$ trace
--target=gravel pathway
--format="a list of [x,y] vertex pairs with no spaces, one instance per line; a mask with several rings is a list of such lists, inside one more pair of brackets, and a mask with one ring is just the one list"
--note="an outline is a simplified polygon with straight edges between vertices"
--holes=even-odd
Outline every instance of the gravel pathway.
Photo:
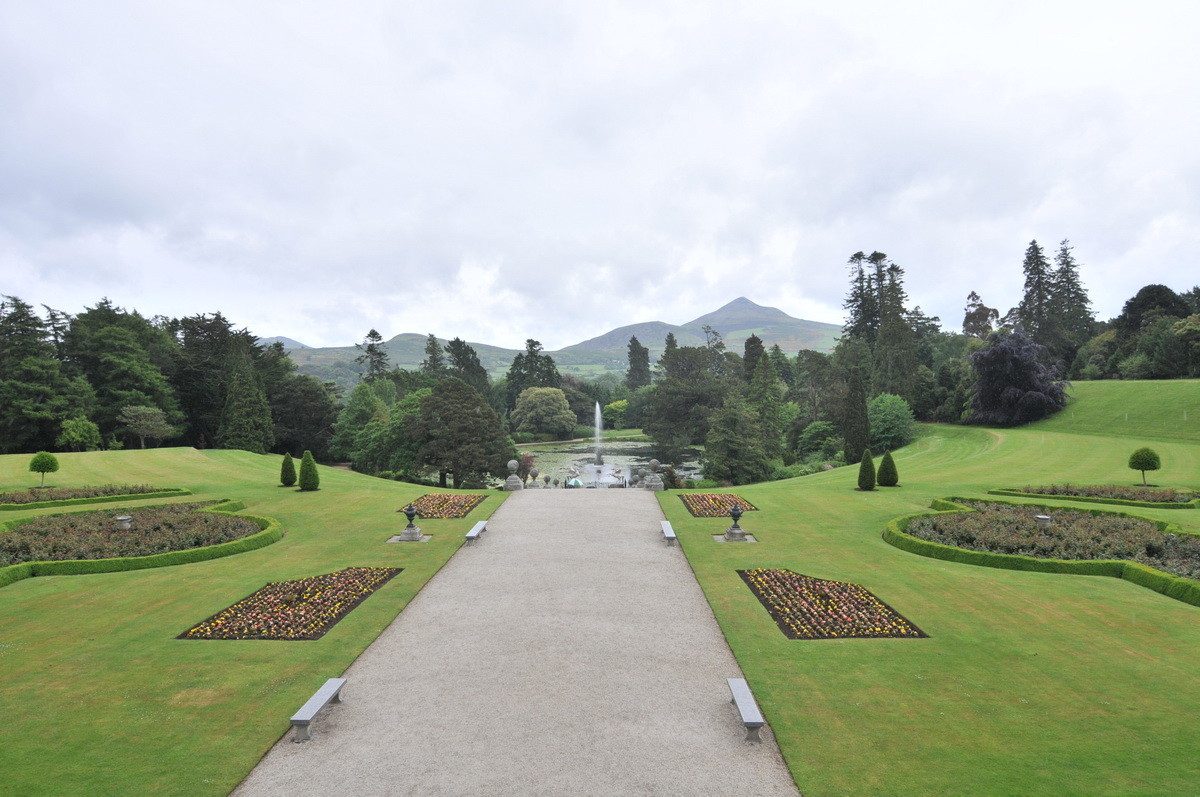
[[748,743],[724,679],[741,675],[681,550],[664,544],[658,523],[663,517],[653,494],[627,490],[531,490],[512,495],[494,514],[480,543],[460,550],[345,674],[344,702],[326,707],[313,724],[313,741],[296,745],[288,732],[233,794],[240,795],[661,795],[798,795],[770,732],[764,727],[762,744]]

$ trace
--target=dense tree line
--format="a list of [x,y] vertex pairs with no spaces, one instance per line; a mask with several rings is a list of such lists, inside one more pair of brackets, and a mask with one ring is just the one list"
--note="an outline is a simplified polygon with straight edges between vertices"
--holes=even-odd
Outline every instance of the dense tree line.
[[79,450],[153,444],[233,447],[258,452],[325,452],[339,406],[332,386],[300,373],[279,343],[264,348],[248,331],[236,328],[218,312],[177,319],[151,318],[115,306],[106,299],[74,316],[45,307],[44,317],[18,297],[4,296],[0,304],[0,453],[40,450]]

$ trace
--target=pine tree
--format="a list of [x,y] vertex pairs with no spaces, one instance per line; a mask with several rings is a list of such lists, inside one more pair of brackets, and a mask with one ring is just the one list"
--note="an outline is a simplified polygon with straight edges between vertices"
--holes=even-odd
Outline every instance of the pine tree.
[[901,396],[911,401],[914,393],[913,382],[918,365],[915,338],[904,308],[907,297],[903,287],[903,268],[890,262],[886,268],[883,284],[878,295],[878,304],[880,315],[880,325],[874,348],[875,366],[873,388],[875,392],[890,393]]
[[877,476],[877,482],[879,486],[891,487],[898,485],[898,471],[890,451],[886,449],[878,469]]
[[320,480],[315,461],[310,450],[305,450],[302,457],[299,472],[299,491],[315,491],[319,489]]
[[834,354],[845,378],[846,389],[841,408],[841,429],[844,442],[843,454],[848,465],[857,463],[862,452],[870,444],[870,428],[867,398],[871,364],[866,344],[859,340],[843,338]]
[[1091,338],[1095,321],[1088,294],[1079,277],[1078,265],[1074,258],[1069,241],[1064,238],[1055,257],[1056,268],[1052,280],[1052,306],[1066,344],[1059,353],[1067,362],[1071,361],[1079,347]]
[[744,381],[748,382],[752,381],[760,359],[765,352],[765,348],[761,339],[756,334],[752,334],[744,341],[743,366],[743,377]]
[[290,487],[296,484],[297,479],[297,475],[293,459],[290,452],[285,452],[281,466],[280,481],[282,486],[286,487]]
[[487,396],[490,384],[487,371],[482,365],[474,348],[457,336],[446,345],[446,353],[449,359],[449,375],[457,377],[475,389],[482,395]]
[[256,374],[251,370],[247,354],[239,358],[235,356],[235,363],[217,433],[217,441],[220,448],[239,449],[264,454],[274,443],[274,434],[270,407]]
[[434,334],[430,333],[427,337],[424,349],[426,357],[419,365],[420,372],[437,377],[443,375],[447,369],[444,349]]
[[507,375],[506,388],[507,407],[510,411],[515,408],[517,399],[522,391],[530,387],[560,387],[561,379],[554,361],[550,355],[542,353],[542,343],[533,339],[527,339],[525,350],[515,356]]
[[651,375],[649,361],[649,351],[646,347],[641,345],[636,336],[631,336],[628,345],[628,370],[624,382],[625,386],[632,390],[651,384]]
[[876,484],[876,473],[870,448],[863,450],[857,481],[858,490],[863,491],[871,491],[875,490]]
[[1017,308],[1017,317],[1024,331],[1034,342],[1044,345],[1053,337],[1054,316],[1055,310],[1053,306],[1055,289],[1054,276],[1049,263],[1037,241],[1033,239],[1026,250],[1023,268],[1025,277],[1023,298]]
[[782,451],[783,419],[782,415],[784,390],[774,371],[770,358],[767,354],[761,353],[750,384],[747,388],[747,405],[757,413],[762,437],[762,448],[769,458],[779,457]]
[[388,370],[388,356],[383,346],[382,336],[373,328],[367,333],[363,344],[356,344],[356,348],[362,353],[354,359],[356,363],[365,367],[365,371],[361,376],[361,380],[369,382],[385,377]]

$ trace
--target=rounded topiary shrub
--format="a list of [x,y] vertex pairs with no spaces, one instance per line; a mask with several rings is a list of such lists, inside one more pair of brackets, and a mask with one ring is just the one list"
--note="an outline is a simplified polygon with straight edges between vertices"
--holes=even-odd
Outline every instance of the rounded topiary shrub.
[[41,451],[34,455],[29,464],[29,472],[41,473],[41,486],[44,487],[45,475],[47,473],[57,472],[59,468],[59,464],[57,459],[52,453]]
[[297,475],[293,459],[290,452],[285,452],[281,466],[280,481],[282,486],[287,487],[295,486],[297,479]]
[[871,491],[875,490],[876,484],[876,473],[871,452],[869,448],[864,450],[860,464],[858,476],[858,489],[861,491]]
[[299,489],[302,491],[315,491],[319,489],[319,476],[314,458],[309,450],[305,450],[303,454],[299,471]]
[[1128,464],[1129,469],[1142,471],[1143,485],[1147,485],[1145,472],[1149,470],[1158,470],[1161,466],[1160,458],[1156,451],[1147,447],[1143,447],[1138,449],[1131,454]]
[[893,458],[889,450],[886,449],[878,469],[876,477],[879,486],[890,487],[898,485],[898,472]]

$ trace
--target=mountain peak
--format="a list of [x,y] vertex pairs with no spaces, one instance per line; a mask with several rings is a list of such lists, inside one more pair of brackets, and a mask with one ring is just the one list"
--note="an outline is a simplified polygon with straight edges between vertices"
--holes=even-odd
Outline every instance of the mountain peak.
[[743,296],[735,299],[715,311],[688,322],[682,326],[697,328],[707,325],[712,327],[723,334],[727,334],[737,330],[750,329],[776,324],[800,321],[777,308],[762,306]]

